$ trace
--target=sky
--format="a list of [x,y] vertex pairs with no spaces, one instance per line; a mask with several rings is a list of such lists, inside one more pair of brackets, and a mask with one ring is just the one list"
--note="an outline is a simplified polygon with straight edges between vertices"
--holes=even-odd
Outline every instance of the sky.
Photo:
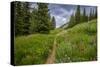
[[[77,6],[78,5],[72,5],[58,4],[50,4],[49,3],[48,8],[50,11],[49,11],[52,18],[54,15],[56,23],[56,28],[58,28],[69,21],[70,20],[70,16],[75,13]],[[86,10],[87,16],[90,12],[91,7],[93,9],[97,8],[94,6],[82,6],[81,4],[81,14],[83,12],[83,8],[87,9]],[[37,7],[36,3],[34,3],[30,6],[33,7],[37,8]]]
[[77,6],[71,5],[65,5],[59,4],[61,5],[57,4],[49,4],[48,8],[49,6],[51,16],[54,16],[56,21],[56,28],[57,28],[61,26],[69,21],[71,15],[75,12],[75,7]]

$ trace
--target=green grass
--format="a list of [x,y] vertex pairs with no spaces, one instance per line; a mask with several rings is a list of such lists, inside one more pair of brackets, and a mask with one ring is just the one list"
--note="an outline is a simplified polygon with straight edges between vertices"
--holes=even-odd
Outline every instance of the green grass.
[[35,64],[41,64],[45,63],[46,59],[47,59],[48,55],[52,48],[54,37],[53,35],[39,34],[32,34],[34,35],[24,36],[16,37],[15,40],[15,56],[14,54],[15,58],[15,65],[20,65]]
[[50,34],[55,35],[63,31],[63,29],[62,28],[58,28],[54,30],[52,30],[51,29]]
[[82,23],[75,26],[74,27],[67,30],[66,30],[67,32],[62,35],[58,36],[57,40],[58,46],[56,52],[56,63],[67,62],[71,62],[75,61],[73,62],[80,61],[89,61],[96,60],[97,58],[97,21],[95,20],[90,21],[89,23],[85,22],[87,23]]
[[[34,34],[26,36],[23,36],[15,37],[15,42],[13,43],[15,43],[14,47],[15,53],[14,51],[15,55],[14,53],[15,61],[15,65],[23,65],[40,64],[44,64],[46,61],[48,57],[48,54],[49,56],[52,49],[54,42],[55,37],[57,37],[56,40],[57,45],[55,63],[68,62],[84,61],[88,61],[97,60],[97,21],[95,20],[93,20],[88,23],[83,23],[76,25],[72,28],[67,29],[65,30],[61,29],[57,29],[50,31],[50,34]],[[55,36],[58,34],[62,32],[63,33],[58,36]],[[64,31],[66,32],[63,32]]]

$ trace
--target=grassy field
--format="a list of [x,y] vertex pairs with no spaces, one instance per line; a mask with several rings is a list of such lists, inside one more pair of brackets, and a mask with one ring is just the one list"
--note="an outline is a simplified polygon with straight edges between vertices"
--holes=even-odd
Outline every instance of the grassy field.
[[82,61],[89,61],[96,60],[97,58],[97,25],[96,21],[97,22],[96,20],[92,20],[92,21],[84,23],[79,24],[75,26],[74,27],[67,30],[65,34],[64,32],[63,35],[58,36],[57,41],[58,44],[56,52],[56,63],[68,62],[72,62],[75,61],[73,62]]
[[35,34],[27,36],[16,37],[15,40],[15,64],[18,65],[34,64],[41,64],[45,63],[46,59],[47,59],[48,55],[52,48],[54,37],[53,35],[39,34]]
[[[96,29],[97,25],[96,26],[97,22],[96,20],[92,20],[92,21],[84,23],[79,24],[75,26],[72,28],[66,30],[60,29],[53,30],[49,33],[51,34],[34,34],[26,36],[23,36],[15,37],[15,44],[14,48],[15,52],[15,65],[19,65],[36,64],[41,64],[45,63],[49,55],[52,50],[54,42],[54,39],[56,35],[57,34],[61,33],[61,32],[63,33],[58,36],[57,35],[56,42],[57,43],[56,54],[55,63],[69,62],[78,61],[89,61],[96,60],[97,58],[97,27]],[[66,32],[62,32],[63,31],[64,31]]]

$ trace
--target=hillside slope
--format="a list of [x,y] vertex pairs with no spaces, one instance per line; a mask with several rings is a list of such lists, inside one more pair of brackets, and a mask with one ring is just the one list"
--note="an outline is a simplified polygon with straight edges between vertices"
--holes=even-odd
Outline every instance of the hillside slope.
[[56,61],[57,63],[66,62],[81,61],[87,61],[96,60],[97,58],[97,22],[96,20],[92,20],[92,21],[84,23],[79,24],[75,26],[74,27],[67,30],[66,31],[66,32],[59,36],[58,36],[57,40],[58,46],[56,52]]

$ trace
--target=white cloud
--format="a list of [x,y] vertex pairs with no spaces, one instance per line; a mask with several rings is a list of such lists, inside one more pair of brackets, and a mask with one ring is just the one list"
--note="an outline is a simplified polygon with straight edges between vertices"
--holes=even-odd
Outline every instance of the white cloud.
[[56,28],[60,27],[61,26],[67,22],[66,18],[64,18],[60,16],[55,16],[56,20]]
[[61,14],[57,15],[59,14],[50,14],[55,17],[56,21],[56,28],[60,27],[61,26],[69,21],[71,14],[72,16],[73,10],[68,11],[62,8],[60,8]]

